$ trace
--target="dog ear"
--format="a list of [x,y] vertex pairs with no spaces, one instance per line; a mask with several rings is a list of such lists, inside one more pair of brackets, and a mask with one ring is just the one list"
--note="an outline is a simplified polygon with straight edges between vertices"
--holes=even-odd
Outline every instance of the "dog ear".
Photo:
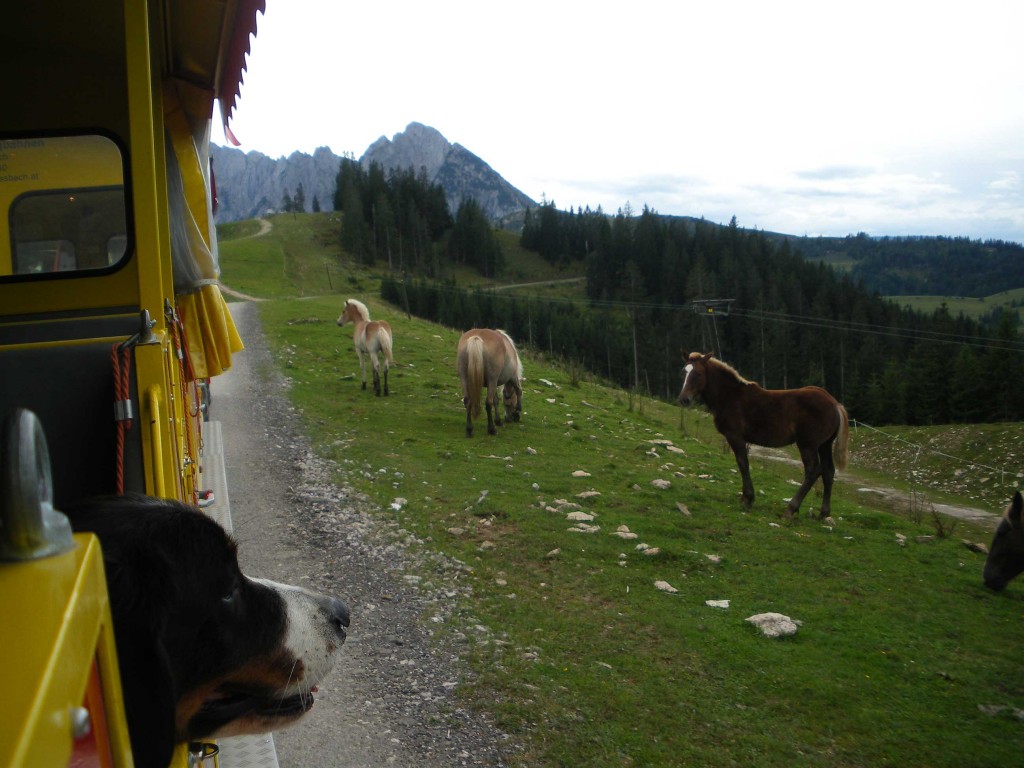
[[124,700],[134,761],[136,768],[165,768],[170,763],[176,742],[176,683],[164,642],[167,628],[160,609],[170,597],[165,594],[169,587],[161,574],[166,573],[166,564],[152,561],[132,563],[142,558],[130,552],[121,552],[116,560],[106,562],[113,614],[117,617],[114,628]]

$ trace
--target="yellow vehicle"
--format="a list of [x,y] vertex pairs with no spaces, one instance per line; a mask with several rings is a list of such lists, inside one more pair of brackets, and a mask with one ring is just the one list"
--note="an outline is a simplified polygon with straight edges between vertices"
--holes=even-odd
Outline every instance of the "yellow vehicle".
[[[225,125],[235,105],[249,42],[264,0],[37,0],[5,4],[0,12],[0,340],[0,417],[6,424],[0,455],[0,601],[5,615],[0,632],[0,766],[132,765],[99,545],[91,535],[71,534],[60,506],[94,495],[134,491],[198,504],[209,481],[201,467],[209,441],[203,424],[204,384],[227,368],[241,344],[219,289],[212,172],[209,157],[210,130],[216,106]],[[200,762],[180,747],[173,765]]]

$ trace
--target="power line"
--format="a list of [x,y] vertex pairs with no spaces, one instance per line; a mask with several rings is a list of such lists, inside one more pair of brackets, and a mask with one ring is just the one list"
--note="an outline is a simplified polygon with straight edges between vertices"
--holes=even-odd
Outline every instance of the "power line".
[[[886,325],[793,314],[764,310],[745,309],[732,304],[729,310],[730,314],[752,321],[771,322],[916,341],[928,341],[968,346],[983,350],[1024,353],[1024,340],[1013,340]],[[693,302],[685,305],[661,302],[639,301],[628,301],[605,299],[584,301],[566,298],[503,293],[487,288],[476,288],[472,290],[503,299],[542,302],[572,306],[586,305],[592,308],[620,310],[643,309],[667,312],[693,312]],[[438,286],[437,290],[453,294],[463,290],[453,286]]]

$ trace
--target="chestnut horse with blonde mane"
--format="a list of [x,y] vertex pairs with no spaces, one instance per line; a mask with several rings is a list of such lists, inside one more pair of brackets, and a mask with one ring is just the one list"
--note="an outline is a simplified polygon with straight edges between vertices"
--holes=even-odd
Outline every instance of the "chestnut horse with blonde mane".
[[381,396],[381,365],[377,354],[383,355],[383,395],[388,396],[388,372],[392,359],[392,333],[390,325],[384,321],[371,321],[367,307],[360,301],[353,299],[347,300],[337,321],[337,326],[342,326],[351,321],[354,325],[353,341],[359,360],[363,391],[367,388],[365,367],[363,355],[368,353],[372,366],[374,391],[377,396]]
[[512,339],[503,330],[471,329],[463,334],[458,343],[456,366],[462,388],[463,401],[466,411],[466,433],[468,438],[473,436],[473,419],[480,415],[481,389],[487,387],[486,406],[489,434],[496,434],[496,426],[502,426],[501,416],[498,411],[497,388],[502,386],[506,421],[520,421],[522,406],[522,392],[521,383],[523,376],[522,364]]
[[708,355],[695,352],[687,356],[684,352],[685,378],[678,400],[686,407],[700,395],[714,417],[715,427],[727,440],[735,456],[742,478],[742,504],[749,510],[754,500],[754,489],[749,470],[748,444],[770,447],[780,447],[796,443],[804,466],[804,482],[788,503],[787,516],[791,517],[798,512],[804,498],[818,477],[822,478],[823,494],[820,519],[830,516],[830,498],[836,468],[846,469],[849,432],[848,415],[844,407],[825,389],[815,386],[781,390],[767,390],[743,378],[732,367]]

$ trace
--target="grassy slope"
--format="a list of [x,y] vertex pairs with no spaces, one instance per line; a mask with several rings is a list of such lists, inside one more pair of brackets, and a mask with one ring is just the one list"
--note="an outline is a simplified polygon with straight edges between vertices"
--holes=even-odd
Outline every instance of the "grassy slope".
[[[523,765],[910,765],[955,766],[1010,764],[1018,758],[1024,732],[1021,722],[980,712],[978,705],[1024,706],[1024,660],[1019,653],[1024,590],[1019,583],[997,596],[980,586],[981,557],[949,538],[918,545],[914,537],[935,530],[861,505],[856,490],[841,485],[834,500],[835,528],[805,518],[790,526],[778,519],[798,473],[776,462],[754,461],[753,474],[759,497],[754,513],[740,512],[736,471],[703,412],[642,401],[587,380],[577,383],[533,354],[526,357],[525,415],[521,423],[467,440],[454,367],[455,331],[409,318],[374,299],[373,275],[348,269],[327,247],[321,255],[342,278],[332,294],[301,280],[321,270],[297,263],[329,237],[326,217],[299,217],[258,243],[250,240],[222,244],[225,283],[284,297],[286,281],[252,275],[294,275],[293,296],[261,304],[261,316],[315,445],[390,516],[425,543],[471,566],[472,595],[449,631],[467,635],[466,653],[479,675],[465,695],[526,743]],[[395,327],[397,361],[386,401],[359,389],[350,335],[332,324],[345,294],[356,292]],[[804,622],[797,636],[782,641],[762,639],[743,619],[763,611],[780,611]],[[564,513],[548,511],[556,499],[571,499],[596,516],[597,534],[571,533]],[[621,524],[640,535],[635,541],[610,535]],[[656,580],[667,580],[680,591],[669,595],[653,588]],[[651,558],[635,551],[638,541],[662,550]],[[706,606],[707,599],[731,599],[727,611]],[[650,442],[671,439],[683,454]],[[668,491],[652,487],[653,479],[671,480]],[[595,489],[602,495],[584,501],[576,494]],[[912,543],[898,547],[896,533],[906,534]]]

